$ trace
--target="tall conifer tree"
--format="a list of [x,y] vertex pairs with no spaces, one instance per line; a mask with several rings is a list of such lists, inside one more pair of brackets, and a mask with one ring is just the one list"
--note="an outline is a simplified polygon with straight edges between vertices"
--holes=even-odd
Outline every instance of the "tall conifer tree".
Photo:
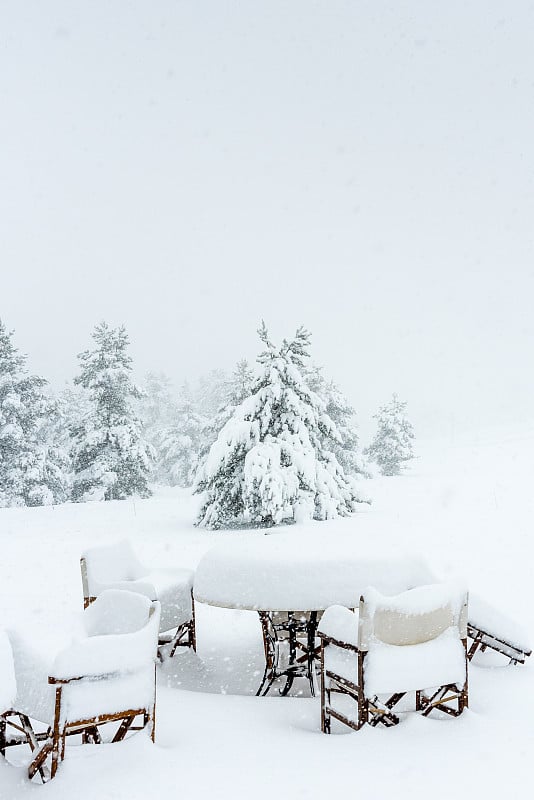
[[44,505],[63,501],[66,497],[68,462],[67,456],[51,438],[56,411],[54,404],[44,392],[46,379],[27,373],[26,357],[20,354],[12,341],[12,336],[0,319],[0,506]]
[[103,322],[96,326],[92,335],[95,345],[94,349],[82,352],[79,356],[81,370],[74,382],[87,389],[90,400],[90,410],[76,423],[72,432],[74,441],[74,477],[72,497],[76,502],[91,499],[121,499],[135,494],[145,497],[150,495],[148,484],[153,454],[152,448],[143,440],[141,423],[134,411],[134,401],[140,397],[140,392],[134,384],[131,375],[131,358],[127,352],[129,341],[124,326],[114,329]]

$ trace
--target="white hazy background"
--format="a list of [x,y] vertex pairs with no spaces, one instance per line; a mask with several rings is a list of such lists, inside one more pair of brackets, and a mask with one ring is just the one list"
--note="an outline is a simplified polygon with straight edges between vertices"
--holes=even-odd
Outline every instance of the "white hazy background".
[[452,2],[297,0],[103,2],[0,0],[0,314],[29,358],[29,366],[59,387],[76,372],[76,353],[88,346],[93,325],[102,319],[128,326],[137,373],[163,369],[178,382],[217,367],[230,368],[240,356],[253,359],[259,349],[255,329],[263,316],[277,339],[291,334],[300,322],[313,331],[314,358],[340,383],[357,408],[362,424],[394,390],[407,400],[418,434],[455,436],[455,431],[515,422],[525,426],[533,418],[534,250],[534,5],[530,2]]

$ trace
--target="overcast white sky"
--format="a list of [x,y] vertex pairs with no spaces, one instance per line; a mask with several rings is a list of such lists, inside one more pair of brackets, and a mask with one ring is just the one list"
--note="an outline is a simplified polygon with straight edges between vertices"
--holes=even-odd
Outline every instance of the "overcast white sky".
[[364,420],[395,390],[408,401],[415,424],[423,435],[533,418],[534,256],[534,5],[530,2],[396,2],[323,0],[102,2],[0,0],[0,314],[29,358],[29,366],[59,385],[76,371],[75,354],[89,345],[92,326],[101,319],[128,326],[137,371],[163,370],[178,381],[257,353],[256,325],[263,316],[277,338],[289,334],[302,322],[314,333],[314,355],[343,386]]

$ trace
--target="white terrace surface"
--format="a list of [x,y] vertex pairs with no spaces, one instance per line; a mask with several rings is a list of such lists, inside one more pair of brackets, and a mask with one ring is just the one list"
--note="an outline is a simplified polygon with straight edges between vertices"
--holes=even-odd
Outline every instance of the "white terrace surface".
[[[361,732],[325,737],[319,731],[319,700],[306,697],[253,697],[263,670],[260,631],[256,613],[199,606],[197,610],[198,658],[185,650],[159,669],[157,743],[154,747],[142,733],[118,745],[70,747],[56,779],[46,786],[28,784],[23,767],[11,767],[0,758],[0,800],[22,800],[39,795],[64,800],[133,800],[166,795],[201,798],[353,798],[356,792],[371,798],[414,798],[525,797],[529,793],[534,735],[534,665],[500,668],[501,660],[489,654],[477,658],[470,671],[470,710],[457,720],[408,716],[391,730],[364,728]],[[375,502],[351,519],[308,525],[328,549],[328,536],[352,534],[365,554],[399,555],[404,552],[420,554],[440,578],[462,577],[471,589],[521,621],[532,639],[534,630],[532,521],[534,517],[534,436],[498,436],[484,441],[424,448],[409,475],[372,481],[369,488]],[[61,626],[82,603],[78,556],[88,546],[128,536],[146,565],[195,567],[208,548],[236,534],[199,531],[192,526],[196,501],[184,492],[166,490],[147,501],[69,505],[53,508],[0,510],[0,627],[18,627],[43,646],[61,641]]]

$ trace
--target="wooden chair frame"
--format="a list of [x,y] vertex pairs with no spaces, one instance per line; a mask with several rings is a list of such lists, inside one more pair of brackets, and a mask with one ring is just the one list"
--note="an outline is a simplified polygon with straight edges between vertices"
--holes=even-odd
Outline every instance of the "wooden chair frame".
[[530,656],[532,651],[529,649],[524,649],[492,634],[476,625],[468,621],[467,631],[468,635],[472,642],[467,654],[468,659],[471,660],[479,648],[482,653],[489,648],[501,654],[509,659],[509,663],[515,665],[525,663],[526,658]]
[[[369,709],[364,694],[364,654],[355,646],[319,632],[321,642],[320,649],[321,677],[321,729],[323,733],[331,734],[331,718],[333,717],[342,723],[356,731],[360,729],[368,720]],[[331,645],[350,651],[357,655],[357,667],[358,683],[353,682],[346,678],[326,669],[325,656],[325,648]],[[332,694],[340,694],[348,696],[356,703],[357,713],[357,721],[355,722],[348,717],[332,707],[331,700]]]
[[[60,761],[64,761],[66,737],[81,734],[81,744],[101,744],[103,740],[98,727],[112,723],[120,722],[111,740],[113,743],[123,740],[128,733],[149,727],[151,740],[155,742],[156,701],[156,674],[154,665],[154,702],[148,707],[129,709],[109,714],[102,714],[84,719],[66,721],[62,725],[62,687],[90,676],[82,676],[65,680],[49,677],[48,682],[56,687],[55,694],[54,724],[42,732],[36,732],[29,717],[24,713],[11,709],[0,716],[0,753],[5,756],[6,748],[28,744],[34,756],[28,767],[28,775],[30,780],[39,772],[43,784],[55,777]],[[140,715],[144,718],[142,724],[133,724]],[[16,732],[8,737],[8,728]]]
[[[321,675],[321,729],[323,733],[331,734],[331,717],[357,731],[367,722],[374,727],[380,724],[389,727],[398,724],[400,720],[393,708],[410,692],[398,692],[383,700],[376,696],[367,699],[365,691],[365,673],[364,666],[366,653],[362,651],[356,646],[319,632],[321,642],[320,651]],[[415,710],[427,716],[434,710],[439,710],[449,715],[458,716],[468,707],[468,666],[467,639],[461,639],[467,660],[464,685],[448,684],[439,687],[428,697],[423,690],[415,690]],[[325,651],[328,646],[335,646],[353,653],[357,656],[357,684],[326,668]],[[357,710],[356,722],[331,706],[332,694],[340,694],[348,696],[355,702]],[[447,704],[456,702],[456,707]]]
[[[176,628],[173,633],[166,632],[160,633],[158,643],[158,657],[162,662],[164,659],[164,652],[162,648],[170,645],[169,659],[173,657],[178,647],[189,647],[196,653],[195,601],[192,589],[191,594],[191,601],[192,615],[191,620],[187,621]],[[96,597],[87,595],[88,578],[87,580],[87,567],[85,557],[80,557],[80,564],[84,594],[83,602],[84,606],[84,610],[96,600]]]

